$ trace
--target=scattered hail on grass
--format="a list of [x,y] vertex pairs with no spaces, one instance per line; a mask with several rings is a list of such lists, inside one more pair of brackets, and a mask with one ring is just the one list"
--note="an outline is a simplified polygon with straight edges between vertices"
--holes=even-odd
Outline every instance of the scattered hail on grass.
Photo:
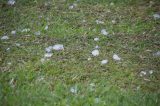
[[99,41],[99,38],[97,37],[93,39],[95,40],[93,41]]
[[96,49],[91,52],[93,56],[98,56],[99,54],[99,50]]
[[39,31],[35,32],[34,34],[37,36],[41,35],[41,32]]
[[48,30],[48,25],[46,25],[44,29],[44,30]]
[[64,50],[64,46],[61,44],[57,44],[53,46],[53,50],[60,51],[60,50]]
[[101,65],[104,65],[108,63],[108,60],[106,59],[101,61]]
[[15,4],[15,0],[8,0],[8,5],[12,5],[11,6]]
[[77,94],[78,90],[77,86],[74,86],[70,88],[70,92],[76,94]]
[[45,58],[49,58],[52,57],[53,53],[45,53],[44,56]]
[[159,57],[160,55],[160,51],[155,52],[157,53],[153,53],[153,56]]
[[115,61],[120,61],[122,59],[116,54],[115,55],[114,53],[113,58]]
[[160,19],[160,14],[155,14],[153,15],[154,19]]
[[102,34],[106,36],[109,34],[106,30],[107,29],[102,29],[101,31],[101,35]]
[[104,22],[99,20],[96,20],[96,23],[99,24],[104,24]]
[[7,36],[3,36],[2,35],[1,40],[8,40],[10,38]]
[[15,29],[14,31],[11,31],[12,36],[13,35],[17,34],[16,33]]
[[25,32],[29,32],[31,30],[28,28],[24,28],[26,29],[22,29],[21,33],[22,31],[22,33]]

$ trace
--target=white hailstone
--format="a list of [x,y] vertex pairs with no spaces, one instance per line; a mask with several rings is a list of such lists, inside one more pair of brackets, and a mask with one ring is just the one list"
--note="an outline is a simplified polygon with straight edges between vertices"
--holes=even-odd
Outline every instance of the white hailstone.
[[154,56],[158,56],[156,57],[160,56],[160,51],[157,51],[157,52],[152,55]]
[[122,59],[116,54],[115,55],[114,53],[113,58],[115,61],[120,61]]
[[49,53],[50,52],[54,49],[52,48],[54,47],[50,46],[46,48],[45,47],[45,51]]
[[108,63],[108,62],[107,58],[106,60],[102,60],[101,63],[101,65],[104,65]]
[[77,86],[72,87],[70,88],[70,92],[76,94],[78,91]]
[[44,29],[47,30],[48,30],[48,25],[46,25]]
[[28,28],[26,28],[21,31],[22,32],[29,32],[31,30]]
[[111,23],[116,24],[116,21],[114,20],[111,21],[113,22]]
[[13,63],[9,62],[6,64],[10,65]]
[[104,24],[104,22],[99,20],[96,20],[96,23],[99,24]]
[[93,39],[95,40],[93,41],[99,41],[99,38],[97,37]]
[[98,56],[99,54],[99,50],[95,49],[97,50],[93,50],[92,53],[93,56]]
[[36,31],[38,32],[34,32],[36,33],[34,34],[38,36],[42,34],[41,33],[40,31]]
[[11,31],[11,34],[14,35],[16,34],[16,31]]
[[87,22],[85,21],[87,20],[82,20],[83,23]]
[[100,48],[97,44],[95,47],[95,49],[99,49]]
[[7,36],[3,36],[2,35],[1,40],[8,40],[10,38]]
[[160,14],[155,14],[153,15],[154,19],[160,19]]
[[8,0],[8,5],[12,5],[11,6],[15,4],[15,0]]
[[44,63],[46,59],[45,58],[41,58],[40,62],[41,61],[43,63]]
[[89,57],[88,60],[89,61],[92,59]]
[[54,54],[52,53],[45,53],[44,56],[45,58],[49,58]]
[[140,74],[141,77],[145,76],[147,74],[146,71],[141,71]]
[[69,8],[69,9],[73,9],[74,7],[74,5],[70,5]]
[[107,36],[109,33],[105,30],[107,29],[102,29],[101,31],[101,35],[102,34]]
[[5,49],[8,51],[11,49],[9,48]]
[[153,70],[151,70],[150,69],[149,74],[153,74]]
[[95,98],[95,103],[99,103],[100,102],[100,98]]
[[15,43],[16,46],[20,46],[20,43]]
[[77,7],[77,4],[75,3],[72,4],[74,5],[72,6]]
[[112,6],[115,4],[112,2],[109,4]]
[[57,44],[53,46],[53,50],[58,50],[56,51],[63,50],[64,50],[64,46],[61,44]]

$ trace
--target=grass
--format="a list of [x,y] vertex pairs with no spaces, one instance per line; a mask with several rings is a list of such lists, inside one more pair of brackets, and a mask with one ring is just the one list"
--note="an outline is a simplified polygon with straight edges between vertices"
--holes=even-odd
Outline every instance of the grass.
[[[17,1],[15,6],[10,6],[6,5],[6,1],[2,0],[0,12],[0,38],[4,35],[8,35],[10,39],[8,40],[0,40],[0,105],[5,106],[26,105],[37,106],[45,105],[50,106],[89,106],[87,105],[96,106],[158,106],[160,103],[160,74],[159,70],[160,58],[152,56],[154,53],[160,50],[159,43],[159,27],[160,21],[153,18],[153,14],[160,11],[158,7],[160,4],[159,0],[153,0],[154,4],[150,6],[149,0],[81,0],[78,2],[71,0],[62,1],[64,0],[35,0],[31,1],[23,0]],[[64,51],[57,52],[55,50],[50,60],[43,63],[39,60],[44,56],[46,46],[47,47],[59,43],[64,45]],[[100,48],[100,55],[97,57],[92,57],[91,52],[97,44]],[[140,71],[153,70],[153,74],[144,77],[140,77]],[[111,58],[115,52],[122,57],[122,61],[116,62]],[[111,36],[109,37],[102,36],[100,32],[105,27]],[[109,64],[103,66],[100,64],[101,60],[108,58]],[[97,25],[95,21],[98,19],[104,21],[106,24]],[[71,4],[77,3],[77,7],[73,9],[68,9]],[[31,28],[30,32],[22,32],[20,31],[25,28]],[[96,43],[93,39],[96,37],[100,37],[100,41]],[[41,35],[37,37],[34,33],[41,30]],[[11,31],[17,30],[16,35],[11,35]],[[77,92],[73,93],[70,90],[75,87],[76,91]],[[46,25],[50,26],[48,30],[44,30]],[[115,24],[111,23],[113,19],[117,22]],[[112,1],[115,5],[109,5]],[[16,46],[16,43],[20,43],[20,46]],[[92,58],[90,61],[86,60],[90,57]],[[82,21],[86,19],[86,23]],[[10,50],[5,49],[10,48]]]

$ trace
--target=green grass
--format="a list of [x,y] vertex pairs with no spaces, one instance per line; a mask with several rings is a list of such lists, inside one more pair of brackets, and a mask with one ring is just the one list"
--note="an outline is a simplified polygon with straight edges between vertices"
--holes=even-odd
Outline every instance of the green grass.
[[[160,50],[159,43],[160,36],[159,29],[160,20],[154,20],[153,14],[160,11],[158,7],[160,4],[159,0],[153,0],[153,6],[149,6],[149,0],[81,0],[78,2],[71,0],[62,1],[64,0],[21,0],[17,1],[15,6],[10,6],[6,5],[6,0],[2,0],[0,4],[0,38],[4,35],[8,35],[10,39],[5,41],[0,39],[0,105],[5,106],[45,106],[43,105],[52,106],[120,106],[156,106],[160,105],[160,64],[160,58],[152,56],[154,53]],[[50,60],[43,63],[40,61],[43,57],[45,52],[45,48],[56,43],[64,44],[64,51],[56,52],[55,50]],[[100,55],[97,57],[92,57],[91,52],[97,44],[100,48]],[[145,77],[140,77],[139,73],[146,70],[154,70],[153,74]],[[116,62],[111,58],[115,52],[121,56],[123,61]],[[102,36],[100,32],[105,27],[111,36],[109,37]],[[101,60],[108,58],[109,64],[103,66],[100,64]],[[74,3],[77,3],[77,7],[71,10],[70,11],[69,6]],[[25,28],[30,28],[31,32],[24,33],[20,31]],[[98,19],[104,21],[104,24],[97,25],[95,21]],[[77,93],[73,93],[69,90],[73,87],[77,87]],[[100,41],[96,43],[93,39],[96,37],[100,37]],[[41,30],[41,35],[37,37],[34,33]],[[12,29],[17,31],[16,35],[11,35]],[[46,25],[50,26],[48,30],[44,30]],[[112,20],[116,20],[116,24],[112,24]],[[112,1],[115,5],[109,5]],[[20,46],[16,46],[16,43],[20,43]],[[86,60],[90,57],[92,58],[90,61]],[[47,6],[44,3],[49,2]],[[10,47],[10,50],[5,50]],[[81,21],[86,20],[86,22]]]

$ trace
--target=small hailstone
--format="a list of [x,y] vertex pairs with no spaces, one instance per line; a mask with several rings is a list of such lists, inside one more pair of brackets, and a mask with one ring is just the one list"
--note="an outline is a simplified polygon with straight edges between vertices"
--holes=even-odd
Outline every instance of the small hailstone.
[[120,61],[122,59],[116,54],[115,55],[114,53],[113,58],[115,61]]
[[97,50],[93,50],[92,53],[93,56],[98,56],[99,55],[99,51],[96,49]]
[[53,46],[53,50],[58,50],[56,51],[63,50],[64,50],[64,46],[61,44],[57,44]]
[[11,31],[11,34],[14,35],[16,34],[16,31]]
[[11,49],[9,48],[5,49],[8,51]]
[[101,31],[101,35],[102,34],[107,36],[109,33],[105,30],[107,29],[102,29]]
[[45,58],[41,58],[40,62],[41,61],[43,63],[44,63],[46,59]]
[[82,20],[83,23],[87,22],[85,21],[87,20]]
[[100,98],[95,98],[95,103],[99,103],[100,102]]
[[41,33],[40,31],[36,31],[38,32],[34,32],[36,33],[34,34],[38,36],[42,34]]
[[96,44],[95,49],[98,49],[100,47],[97,45]]
[[46,25],[44,29],[47,30],[48,30],[48,25]]
[[153,74],[153,70],[151,70],[150,69],[149,74]]
[[71,87],[70,90],[71,93],[75,93],[76,94],[78,90],[77,87],[78,86],[73,86],[75,87]]
[[20,46],[20,44],[19,43],[15,43],[16,46]]
[[153,15],[154,19],[160,19],[160,14],[155,14]]
[[141,77],[145,76],[147,74],[146,71],[141,71],[140,74]]
[[94,41],[99,41],[99,38],[95,37],[97,38],[94,38]]
[[104,22],[99,20],[96,20],[96,23],[99,24],[104,24]]
[[109,4],[112,6],[115,4],[112,2]]
[[157,52],[152,55],[154,56],[158,56],[156,57],[160,56],[160,51],[157,51]]
[[114,20],[112,20],[112,23],[115,24],[117,22]]
[[53,54],[54,53],[45,53],[44,57],[46,58],[50,58]]
[[92,59],[89,57],[88,60],[89,61]]
[[106,60],[102,60],[101,63],[101,65],[104,65],[108,63],[108,62],[107,58]]
[[69,9],[73,9],[74,7],[74,5],[70,5],[69,8]]
[[10,65],[13,63],[9,62],[6,64]]
[[28,28],[26,28],[21,31],[22,32],[29,32],[31,30]]
[[11,6],[15,4],[15,0],[8,0],[8,5],[12,5]]
[[8,40],[10,38],[7,36],[3,36],[2,35],[1,40]]
[[45,51],[49,53],[50,52],[54,49],[52,48],[54,47],[50,46],[46,48],[45,47]]

